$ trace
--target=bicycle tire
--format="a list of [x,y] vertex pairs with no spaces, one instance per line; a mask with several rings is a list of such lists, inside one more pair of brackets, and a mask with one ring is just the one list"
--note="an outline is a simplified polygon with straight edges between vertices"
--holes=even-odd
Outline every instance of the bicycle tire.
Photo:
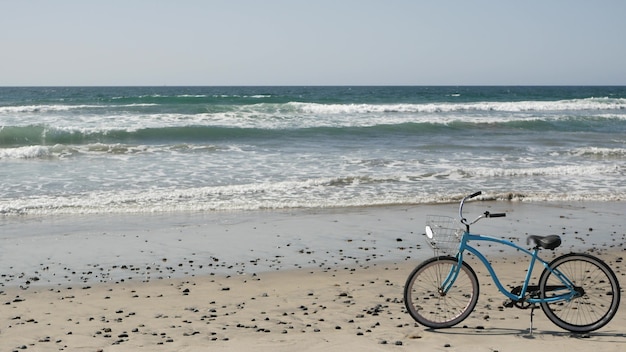
[[457,278],[452,288],[445,294],[441,293],[442,282],[457,264],[457,258],[449,256],[442,256],[432,258],[423,262],[414,269],[407,279],[404,290],[404,298],[405,306],[412,318],[422,325],[435,329],[452,327],[467,318],[476,306],[479,294],[479,286],[477,277],[474,271],[467,263],[463,262]]
[[[563,274],[577,287],[581,288],[582,295],[574,298],[569,301],[562,301],[551,303],[541,302],[542,310],[553,323],[566,330],[577,333],[587,333],[598,329],[606,325],[616,314],[620,301],[620,290],[619,283],[613,271],[605,262],[591,255],[579,253],[569,253],[561,256],[553,260],[548,266],[553,270],[557,270]],[[551,271],[545,268],[540,277],[539,286],[542,298],[547,298],[558,293],[550,287],[562,286],[561,282]]]

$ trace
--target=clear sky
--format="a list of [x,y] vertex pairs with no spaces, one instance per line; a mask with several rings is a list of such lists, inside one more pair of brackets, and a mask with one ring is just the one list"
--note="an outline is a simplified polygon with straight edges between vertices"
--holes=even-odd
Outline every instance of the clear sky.
[[626,0],[616,0],[275,0],[0,0],[0,86],[47,85],[626,85]]

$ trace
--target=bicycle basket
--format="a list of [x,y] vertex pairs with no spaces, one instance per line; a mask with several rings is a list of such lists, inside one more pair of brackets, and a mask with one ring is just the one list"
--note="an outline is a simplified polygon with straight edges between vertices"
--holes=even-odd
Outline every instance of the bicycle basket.
[[459,228],[458,221],[454,218],[446,216],[440,216],[430,215],[427,217],[426,230],[426,237],[427,241],[434,251],[436,255],[440,253],[448,255],[455,255],[458,249],[463,230]]

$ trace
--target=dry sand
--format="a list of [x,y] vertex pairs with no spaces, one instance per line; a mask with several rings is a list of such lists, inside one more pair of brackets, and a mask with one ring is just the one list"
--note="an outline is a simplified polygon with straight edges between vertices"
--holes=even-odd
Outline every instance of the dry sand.
[[[224,215],[231,220],[184,219],[143,222],[145,216],[129,217],[114,223],[97,218],[54,221],[63,229],[58,231],[47,221],[3,220],[0,229],[5,231],[0,294],[0,351],[201,351],[212,350],[237,351],[332,351],[351,350],[376,351],[519,351],[537,350],[568,351],[623,351],[626,347],[626,314],[621,309],[610,324],[596,332],[582,335],[568,333],[551,323],[538,308],[535,312],[533,335],[529,333],[530,311],[502,307],[503,299],[481,265],[471,261],[481,284],[481,294],[475,312],[457,327],[434,331],[417,325],[406,312],[402,299],[404,283],[412,268],[431,254],[420,237],[424,214],[449,212],[450,207],[416,207],[390,207],[308,213],[267,213],[232,222],[240,215]],[[548,259],[562,252],[585,251],[598,255],[611,265],[620,281],[624,282],[624,252],[623,203],[565,205],[492,203],[488,206],[508,211],[510,216],[497,225],[485,224],[487,234],[499,229],[510,238],[512,226],[531,231],[540,226],[563,236],[564,243],[559,252],[543,251]],[[525,260],[514,254],[492,250],[493,264],[503,283],[515,286],[523,279]],[[221,233],[229,235],[221,240],[240,249],[218,255],[220,248],[208,250],[200,246]],[[20,231],[48,229],[47,236],[19,236]],[[87,224],[102,223],[95,236]],[[308,242],[314,232],[319,237]],[[105,254],[120,246],[113,254]]]

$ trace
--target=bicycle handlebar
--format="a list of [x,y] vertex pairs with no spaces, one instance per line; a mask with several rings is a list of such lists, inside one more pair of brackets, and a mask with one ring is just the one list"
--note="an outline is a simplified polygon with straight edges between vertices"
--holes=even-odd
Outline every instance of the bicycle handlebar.
[[474,193],[466,197],[466,198],[470,199],[480,195],[482,194],[482,191],[478,191]]
[[461,200],[459,208],[459,215],[461,223],[467,226],[468,230],[470,225],[475,223],[481,219],[486,218],[505,217],[507,213],[491,213],[487,211],[478,217],[474,221],[468,222],[463,216],[463,207],[466,200],[474,198],[482,194],[482,191],[478,191],[465,197]]

